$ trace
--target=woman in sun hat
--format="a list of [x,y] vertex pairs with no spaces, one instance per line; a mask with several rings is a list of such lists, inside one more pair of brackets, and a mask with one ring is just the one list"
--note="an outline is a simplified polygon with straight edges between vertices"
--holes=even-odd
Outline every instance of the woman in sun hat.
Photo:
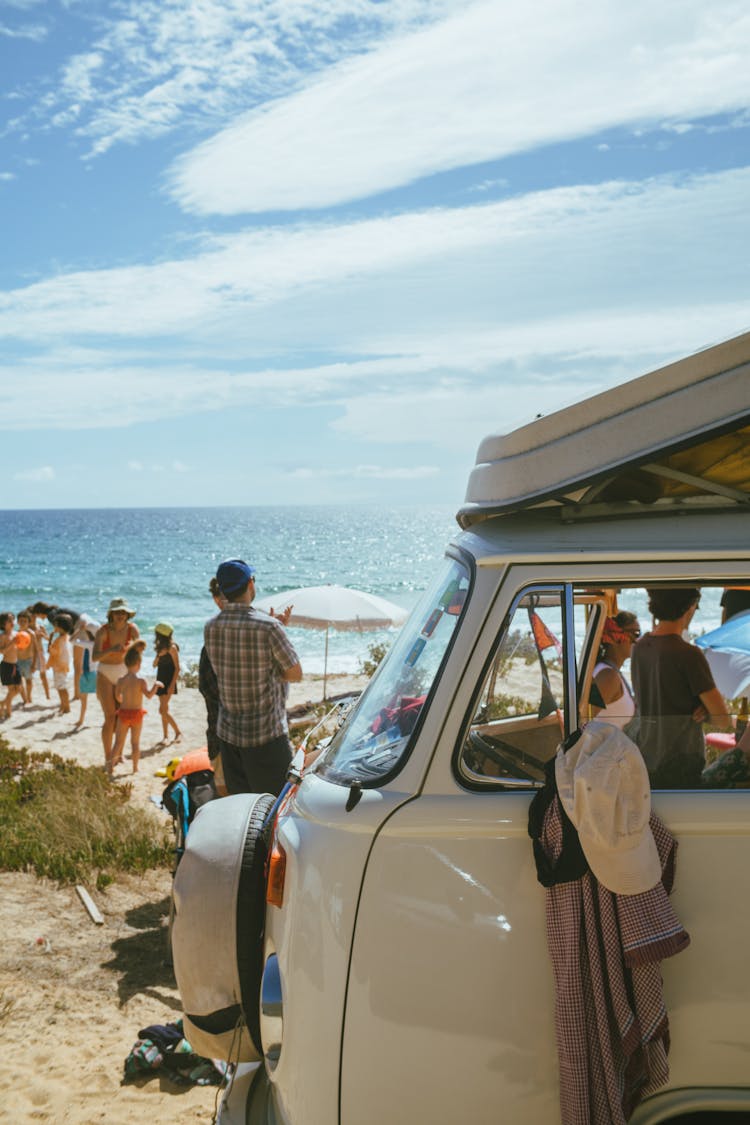
[[91,662],[98,663],[97,676],[97,697],[105,714],[101,734],[106,765],[112,755],[117,717],[117,702],[115,696],[115,685],[127,672],[124,662],[125,650],[141,635],[131,620],[137,612],[128,606],[126,599],[119,597],[111,600],[107,613],[107,622],[96,632]]
[[181,732],[169,709],[170,700],[176,692],[179,673],[179,648],[173,638],[173,628],[168,622],[160,622],[155,627],[155,652],[154,665],[157,669],[156,678],[163,686],[158,689],[157,693],[163,729],[163,741],[167,742],[170,725],[175,733],[174,741],[181,739]]

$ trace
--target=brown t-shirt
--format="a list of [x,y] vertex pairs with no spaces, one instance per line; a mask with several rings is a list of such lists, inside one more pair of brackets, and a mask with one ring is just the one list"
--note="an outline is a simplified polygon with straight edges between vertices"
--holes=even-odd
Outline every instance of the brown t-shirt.
[[635,726],[637,740],[654,783],[662,787],[688,787],[700,784],[700,775],[704,762],[704,740],[701,726],[691,718],[693,712],[700,704],[700,695],[714,688],[715,684],[707,661],[702,651],[675,634],[657,635],[648,632],[634,646],[631,658],[632,678],[637,707],[638,721]]

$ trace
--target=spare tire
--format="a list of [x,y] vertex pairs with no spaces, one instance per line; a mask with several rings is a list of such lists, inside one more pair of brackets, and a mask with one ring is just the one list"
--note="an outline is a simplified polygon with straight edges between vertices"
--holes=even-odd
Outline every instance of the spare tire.
[[259,1006],[265,912],[265,866],[267,843],[262,829],[276,798],[270,795],[238,794],[205,804],[196,815],[186,839],[185,851],[175,873],[172,949],[175,976],[182,1000],[185,1034],[196,1053],[209,1057],[252,1062],[260,1057]]

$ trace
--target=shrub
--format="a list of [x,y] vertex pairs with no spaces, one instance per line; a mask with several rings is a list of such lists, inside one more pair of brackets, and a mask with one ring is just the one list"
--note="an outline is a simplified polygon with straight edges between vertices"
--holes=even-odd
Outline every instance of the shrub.
[[537,714],[537,707],[528,700],[520,696],[501,694],[496,694],[492,701],[485,721],[520,715]]
[[0,870],[31,871],[64,883],[88,882],[95,877],[100,888],[113,880],[110,872],[125,871],[141,873],[149,868],[169,865],[173,854],[168,822],[160,824],[149,810],[132,806],[129,801],[131,785],[113,782],[100,767],[84,767],[51,753],[15,750],[0,738]]
[[359,670],[360,674],[371,677],[377,669],[379,665],[382,661],[388,649],[388,645],[384,643],[373,643],[368,646],[368,658],[360,660]]
[[198,662],[192,661],[183,668],[181,668],[180,681],[186,688],[198,688],[198,676],[199,666]]

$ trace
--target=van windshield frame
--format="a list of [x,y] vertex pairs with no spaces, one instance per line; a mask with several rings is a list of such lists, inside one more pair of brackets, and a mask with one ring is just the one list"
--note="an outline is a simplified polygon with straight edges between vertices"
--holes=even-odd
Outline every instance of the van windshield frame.
[[449,555],[411,613],[358,703],[315,764],[315,774],[337,784],[351,785],[356,782],[363,787],[377,787],[398,773],[408,758],[434,694],[469,600],[474,574],[465,558]]

